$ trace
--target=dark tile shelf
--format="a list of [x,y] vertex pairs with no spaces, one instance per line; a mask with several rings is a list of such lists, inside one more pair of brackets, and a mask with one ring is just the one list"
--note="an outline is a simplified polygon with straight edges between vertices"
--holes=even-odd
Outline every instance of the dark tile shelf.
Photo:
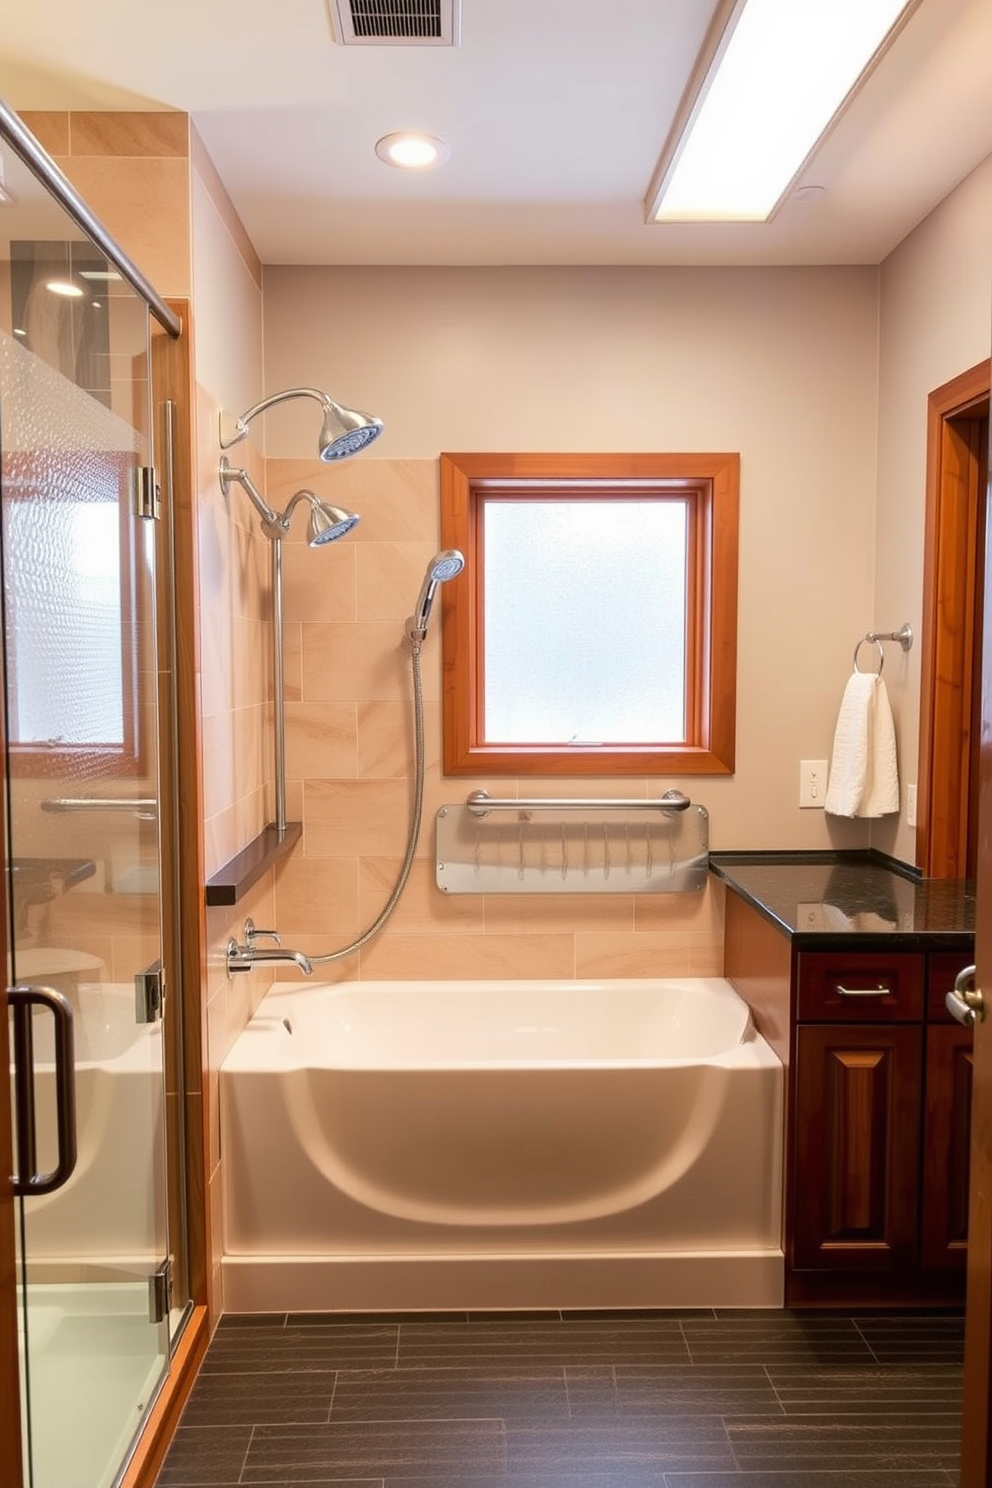
[[963,1319],[954,1313],[715,1312],[691,1311],[406,1314],[297,1314],[222,1318],[158,1478],[158,1488],[267,1484],[271,1488],[559,1488],[907,1488],[951,1488],[957,1481]]
[[302,822],[289,822],[281,835],[271,823],[240,852],[207,881],[205,891],[207,907],[235,905],[266,871],[287,856],[302,836]]
[[855,936],[865,945],[870,938],[887,942],[896,935],[904,948],[965,950],[974,934],[975,915],[974,885],[964,881],[923,879],[907,866],[869,852],[824,852],[820,853],[715,853],[709,858],[712,873],[794,941],[806,949],[843,947]]

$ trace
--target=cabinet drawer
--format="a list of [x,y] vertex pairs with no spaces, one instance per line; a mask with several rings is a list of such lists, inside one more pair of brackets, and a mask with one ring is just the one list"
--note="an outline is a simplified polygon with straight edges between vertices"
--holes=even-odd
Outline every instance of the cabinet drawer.
[[917,1021],[923,1017],[925,960],[923,953],[864,952],[845,952],[801,953],[799,957],[798,996],[798,1019],[807,1022],[864,1022]]
[[974,953],[964,950],[955,952],[935,952],[928,955],[927,978],[927,1016],[930,1021],[952,1023],[952,1015],[947,1011],[945,999],[948,991],[953,990],[955,979],[962,969],[974,962]]

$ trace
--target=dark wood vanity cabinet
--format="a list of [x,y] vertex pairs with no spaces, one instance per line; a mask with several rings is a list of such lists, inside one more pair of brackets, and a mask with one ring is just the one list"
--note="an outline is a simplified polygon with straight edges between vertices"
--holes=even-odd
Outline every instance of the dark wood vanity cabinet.
[[966,958],[956,953],[912,951],[860,951],[798,952],[794,962],[795,1021],[789,1138],[791,1175],[786,1221],[788,1267],[795,1293],[815,1295],[817,1278],[839,1282],[878,1279],[881,1294],[937,1287],[963,1264],[966,1233],[971,1033],[949,1019],[943,997]]

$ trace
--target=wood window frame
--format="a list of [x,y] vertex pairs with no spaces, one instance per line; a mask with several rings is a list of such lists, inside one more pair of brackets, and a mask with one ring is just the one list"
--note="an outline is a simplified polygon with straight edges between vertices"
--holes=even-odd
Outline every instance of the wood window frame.
[[[458,548],[466,557],[465,573],[442,590],[443,768],[446,775],[732,774],[735,766],[739,489],[740,457],[735,453],[651,454],[585,454],[443,453],[440,458],[441,539],[444,547]],[[542,497],[594,492],[602,498],[648,494],[652,486],[690,497],[695,514],[687,572],[687,739],[680,742],[612,745],[488,744],[482,736],[484,674],[482,620],[484,558],[479,510],[481,498],[514,482]]]

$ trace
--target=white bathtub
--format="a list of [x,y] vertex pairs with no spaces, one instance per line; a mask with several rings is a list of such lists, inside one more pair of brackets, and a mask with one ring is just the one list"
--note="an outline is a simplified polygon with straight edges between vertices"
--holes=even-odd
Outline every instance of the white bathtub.
[[276,987],[266,996],[221,1069],[221,1129],[224,1211],[224,1305],[230,1311],[360,1308],[674,1306],[768,1306],[781,1304],[782,1069],[731,986],[721,979],[663,980],[377,983]]

